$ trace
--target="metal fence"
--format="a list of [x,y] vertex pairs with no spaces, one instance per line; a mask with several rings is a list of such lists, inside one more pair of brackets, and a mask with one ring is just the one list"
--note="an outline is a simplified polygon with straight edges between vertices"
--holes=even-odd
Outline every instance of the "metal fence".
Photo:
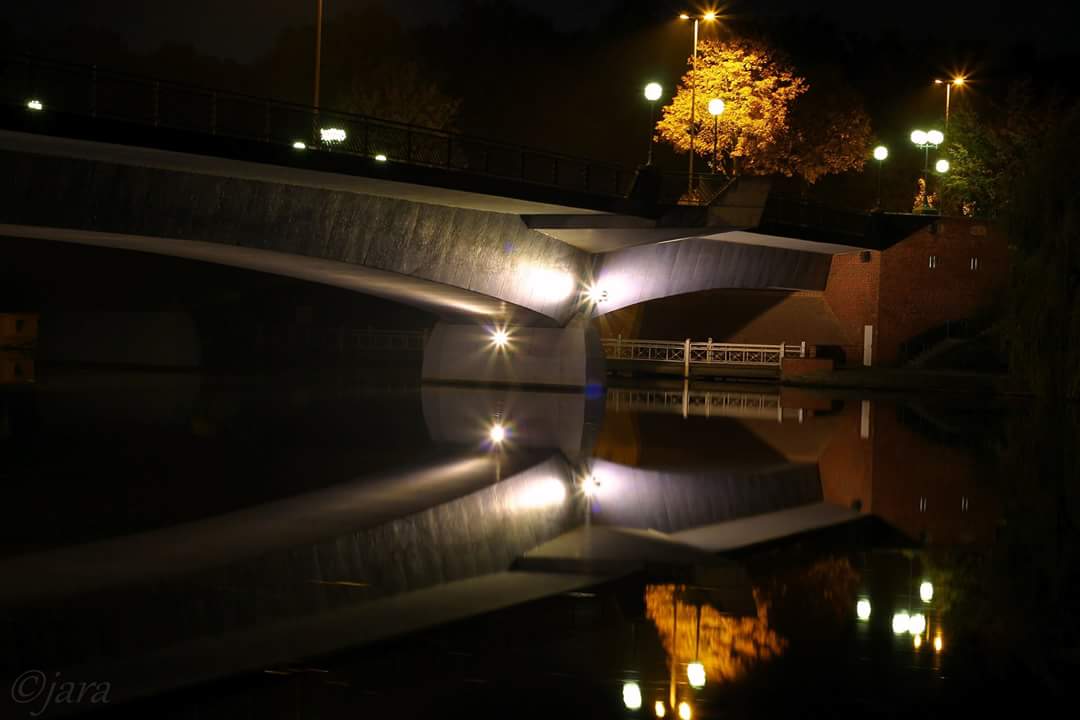
[[694,365],[725,365],[751,367],[779,367],[783,357],[806,357],[806,344],[740,344],[705,342],[693,342],[689,339],[679,342],[651,340],[627,340],[620,337],[601,340],[606,359],[681,364],[688,368]]
[[213,136],[222,136],[310,151],[339,153],[377,162],[399,163],[517,180],[533,184],[610,196],[626,196],[633,181],[633,173],[615,165],[551,152],[475,138],[461,134],[360,115],[149,78],[121,72],[21,55],[0,56],[0,103],[32,112],[58,113]]

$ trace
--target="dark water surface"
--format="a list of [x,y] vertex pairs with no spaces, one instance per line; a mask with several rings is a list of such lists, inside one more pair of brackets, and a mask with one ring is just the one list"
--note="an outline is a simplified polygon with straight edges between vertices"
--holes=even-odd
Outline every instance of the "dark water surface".
[[[59,369],[40,372],[35,384],[0,387],[0,606],[1,717],[48,717],[97,712],[175,718],[299,718],[448,716],[655,717],[657,701],[670,719],[684,701],[695,717],[966,715],[1030,711],[1066,697],[1080,657],[1078,630],[1076,413],[1020,403],[828,395],[773,386],[610,387],[600,397],[499,389],[421,386],[406,369],[231,373]],[[705,687],[690,687],[695,662],[704,667]],[[502,444],[490,440],[495,423],[506,430]]]

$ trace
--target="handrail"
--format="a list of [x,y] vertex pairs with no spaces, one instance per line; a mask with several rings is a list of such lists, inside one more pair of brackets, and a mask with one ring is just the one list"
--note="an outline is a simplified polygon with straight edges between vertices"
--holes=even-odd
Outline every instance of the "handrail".
[[[396,162],[515,179],[529,183],[620,197],[628,192],[633,173],[620,165],[551,151],[329,108],[321,108],[246,94],[157,79],[126,72],[31,56],[22,52],[0,56],[0,103],[22,107],[31,99],[40,100],[46,110],[93,118],[107,118],[144,126],[172,128],[212,135],[222,135],[278,145],[303,142],[308,149]],[[324,141],[317,136],[319,129],[332,127],[346,131],[343,141]]]
[[689,338],[681,342],[638,339],[624,339],[620,336],[616,338],[603,338],[601,344],[607,359],[683,364],[687,373],[691,365],[730,365],[779,367],[784,357],[806,357],[806,343],[788,344],[716,343],[710,340],[705,342],[692,342]]

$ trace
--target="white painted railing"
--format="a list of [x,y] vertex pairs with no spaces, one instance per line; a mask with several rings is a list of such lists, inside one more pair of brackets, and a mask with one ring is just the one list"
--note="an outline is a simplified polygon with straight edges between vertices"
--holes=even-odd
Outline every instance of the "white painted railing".
[[711,340],[704,342],[693,342],[689,339],[679,342],[634,339],[628,340],[620,337],[602,339],[605,357],[610,360],[624,360],[682,364],[687,374],[691,365],[722,365],[752,367],[773,367],[779,369],[783,357],[806,357],[806,343],[792,344],[782,343],[777,345],[716,343]]
[[803,422],[803,409],[782,407],[779,394],[720,391],[693,391],[686,384],[682,390],[632,389],[611,388],[607,392],[607,404],[614,412],[634,412],[678,414],[683,416],[724,417]]

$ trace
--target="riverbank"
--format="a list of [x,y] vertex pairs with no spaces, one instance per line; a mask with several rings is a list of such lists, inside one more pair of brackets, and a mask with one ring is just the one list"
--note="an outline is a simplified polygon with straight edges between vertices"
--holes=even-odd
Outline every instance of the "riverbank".
[[957,370],[936,370],[920,368],[888,368],[861,367],[857,368],[839,368],[828,371],[800,374],[787,374],[780,384],[801,387],[886,391],[907,393],[916,392],[939,392],[1008,395],[1025,395],[1029,394],[1020,382],[1006,374],[976,372]]

